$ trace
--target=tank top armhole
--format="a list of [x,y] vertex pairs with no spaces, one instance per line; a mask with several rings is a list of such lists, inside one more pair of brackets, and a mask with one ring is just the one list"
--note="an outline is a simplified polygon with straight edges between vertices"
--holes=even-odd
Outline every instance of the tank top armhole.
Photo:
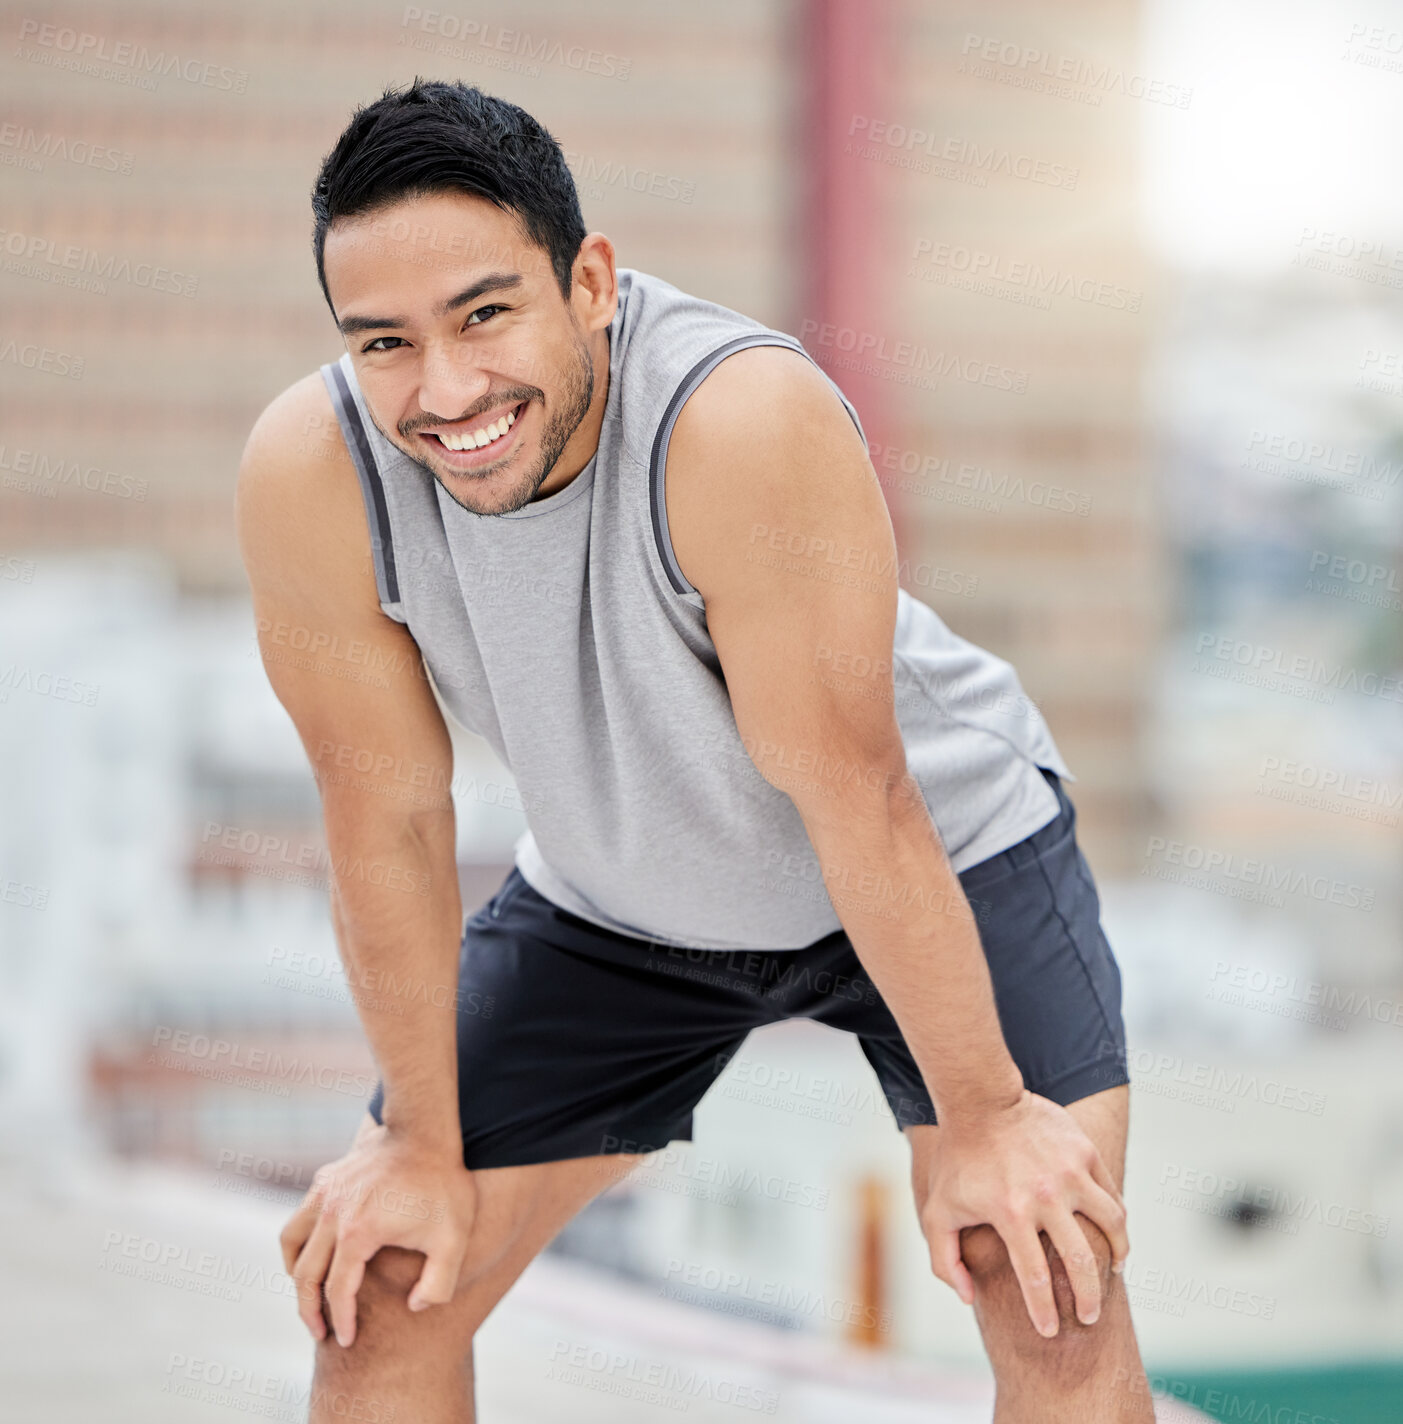
[[[656,549],[670,585],[676,594],[695,606],[702,606],[702,597],[682,573],[673,549],[667,522],[665,495],[666,456],[672,429],[684,403],[719,362],[738,350],[759,345],[785,346],[813,361],[812,355],[795,339],[774,331],[759,331],[732,339],[707,354],[687,372],[668,401],[652,443],[648,468],[648,478],[651,520]],[[856,409],[826,371],[814,362],[842,401],[866,446],[866,438]]]
[[402,625],[407,623],[400,596],[392,535],[383,483],[364,423],[340,361],[323,364],[320,369],[348,451],[355,466],[367,516],[378,597],[383,612]]

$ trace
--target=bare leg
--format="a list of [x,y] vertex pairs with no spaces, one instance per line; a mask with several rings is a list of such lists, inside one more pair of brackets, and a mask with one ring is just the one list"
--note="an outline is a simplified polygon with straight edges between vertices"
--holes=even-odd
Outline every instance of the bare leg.
[[[382,1247],[369,1262],[357,1298],[357,1335],[344,1350],[330,1333],[318,1343],[308,1424],[343,1424],[346,1419],[412,1421],[416,1424],[474,1424],[472,1337],[527,1265],[586,1204],[643,1159],[639,1154],[608,1154],[528,1166],[477,1170],[478,1210],[467,1261],[454,1300],[416,1315],[408,1310],[407,1295],[423,1268],[424,1254],[397,1247]],[[376,1125],[367,1111],[356,1137]]]
[[[961,1233],[962,1256],[975,1284],[974,1311],[996,1379],[995,1424],[1151,1424],[1155,1416],[1121,1275],[1110,1272],[1111,1245],[1097,1227],[1081,1213],[1074,1214],[1093,1248],[1101,1279],[1102,1303],[1098,1322],[1087,1327],[1077,1319],[1073,1294],[1063,1262],[1044,1232],[1040,1237],[1048,1256],[1060,1323],[1057,1335],[1046,1339],[1035,1330],[1001,1238],[990,1225],[967,1228]],[[1118,1188],[1122,1188],[1129,1101],[1129,1085],[1119,1085],[1071,1103],[1067,1109],[1097,1146]],[[905,1128],[913,1153],[913,1185],[918,1189],[939,1146],[939,1125],[922,1125]]]

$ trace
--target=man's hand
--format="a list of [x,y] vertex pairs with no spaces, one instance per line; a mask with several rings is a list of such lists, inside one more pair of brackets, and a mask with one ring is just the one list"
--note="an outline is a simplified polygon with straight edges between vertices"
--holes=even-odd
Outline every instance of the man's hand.
[[973,1280],[960,1255],[960,1229],[987,1223],[1002,1237],[1035,1327],[1048,1338],[1058,1333],[1058,1318],[1047,1257],[1038,1236],[1044,1230],[1066,1266],[1082,1323],[1093,1324],[1100,1312],[1100,1281],[1090,1243],[1072,1213],[1079,1211],[1103,1231],[1112,1246],[1112,1269],[1120,1272],[1129,1249],[1124,1202],[1097,1148],[1067,1109],[1024,1089],[1015,1104],[976,1119],[942,1122],[919,1212],[935,1275],[950,1285],[967,1305],[974,1302]]
[[438,1146],[396,1135],[390,1127],[368,1123],[345,1156],[319,1169],[305,1199],[279,1235],[285,1266],[297,1284],[300,1315],[317,1341],[326,1337],[326,1324],[320,1299],[324,1282],[336,1341],[344,1348],[353,1344],[356,1328],[356,1296],[368,1261],[384,1245],[421,1251],[428,1259],[408,1298],[411,1310],[449,1302],[453,1296],[476,1215],[477,1191],[473,1174],[462,1165],[461,1144]]

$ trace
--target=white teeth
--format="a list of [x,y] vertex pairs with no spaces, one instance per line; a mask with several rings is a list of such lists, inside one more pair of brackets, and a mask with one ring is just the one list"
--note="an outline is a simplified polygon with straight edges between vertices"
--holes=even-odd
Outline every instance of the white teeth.
[[451,450],[459,451],[483,447],[498,439],[508,431],[515,422],[516,416],[515,410],[484,428],[468,433],[436,432],[445,447]]

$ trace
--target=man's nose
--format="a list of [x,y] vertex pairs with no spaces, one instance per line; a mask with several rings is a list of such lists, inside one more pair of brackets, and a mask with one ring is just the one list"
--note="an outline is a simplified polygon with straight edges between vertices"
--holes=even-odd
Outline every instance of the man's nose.
[[480,400],[490,386],[490,379],[477,363],[465,354],[435,349],[426,354],[421,372],[419,402],[421,409],[448,421],[457,420],[462,413]]

